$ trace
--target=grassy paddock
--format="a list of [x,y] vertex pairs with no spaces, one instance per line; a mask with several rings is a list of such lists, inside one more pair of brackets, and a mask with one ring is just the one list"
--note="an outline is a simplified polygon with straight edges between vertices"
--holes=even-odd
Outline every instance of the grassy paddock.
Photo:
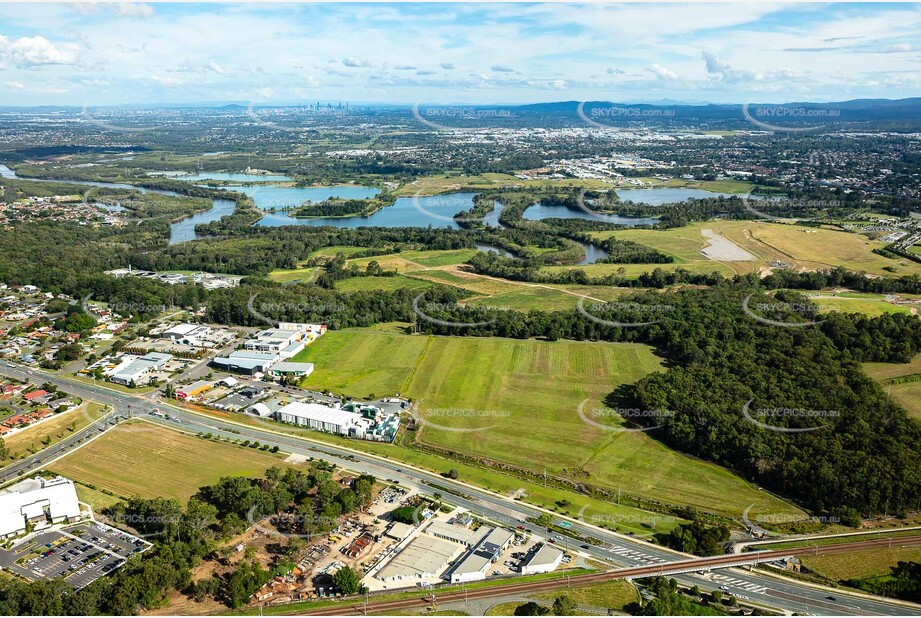
[[[600,400],[618,384],[633,382],[660,368],[660,362],[645,345],[452,337],[383,334],[366,331],[329,332],[295,359],[315,363],[318,368],[302,385],[361,398],[398,394],[413,398],[426,421],[419,438],[427,443],[500,462],[565,475],[580,469],[588,473],[585,481],[608,489],[674,504],[689,505],[737,517],[751,503],[755,513],[798,512],[795,508],[755,488],[723,468],[677,453],[641,432],[607,431],[584,421],[602,407]],[[570,502],[562,511],[574,516],[584,504]],[[417,456],[412,453],[397,453],[392,445],[381,446],[396,458]],[[463,478],[487,488],[495,480]],[[589,509],[582,514],[588,518],[595,514]],[[477,477],[483,475],[474,468],[470,473]],[[582,418],[577,412],[585,400]],[[530,487],[538,496],[542,489]]]
[[200,487],[217,482],[221,477],[238,475],[259,476],[269,467],[285,465],[282,457],[253,449],[207,441],[200,438],[143,422],[111,428],[107,433],[51,465],[50,470],[81,483],[108,490],[124,498],[136,495],[146,498],[163,497],[184,500],[196,493]]

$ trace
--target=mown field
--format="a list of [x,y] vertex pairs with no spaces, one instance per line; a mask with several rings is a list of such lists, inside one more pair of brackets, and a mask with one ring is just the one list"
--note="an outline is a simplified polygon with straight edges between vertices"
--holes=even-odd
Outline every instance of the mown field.
[[[674,452],[641,432],[610,431],[582,420],[601,416],[601,399],[619,384],[633,382],[660,368],[660,360],[643,345],[562,341],[552,342],[481,338],[412,336],[360,331],[338,331],[323,336],[295,359],[315,363],[317,369],[302,385],[361,398],[398,394],[414,399],[427,423],[422,427],[422,439],[427,443],[535,470],[564,474],[567,469],[588,471],[588,482],[630,494],[677,504],[687,504],[738,516],[751,503],[757,512],[797,512],[793,507],[751,486],[724,469]],[[583,416],[578,413],[583,401]]]
[[893,549],[879,548],[869,550],[823,556],[801,556],[803,565],[822,576],[835,581],[845,581],[849,579],[863,579],[888,575],[892,567],[896,566],[899,561],[921,561],[921,548],[901,548],[897,546],[897,542],[893,541]]
[[[921,381],[911,381],[898,384],[883,384],[883,389],[901,404],[907,411],[910,417],[914,418],[921,422]],[[921,373],[921,355],[917,355],[911,362],[902,364],[896,363],[863,363],[863,369],[870,377],[883,382],[887,380]]]
[[197,492],[200,487],[217,482],[221,477],[237,475],[260,476],[269,467],[283,465],[284,456],[271,454],[253,449],[207,441],[203,439],[143,422],[111,428],[107,433],[49,466],[50,470],[84,484],[108,490],[124,498],[136,495],[146,498],[160,497],[186,499]]
[[[884,247],[885,243],[870,240],[864,235],[828,229],[820,229],[758,221],[708,221],[668,230],[654,230],[636,229],[612,232],[599,232],[594,235],[599,238],[613,236],[653,247],[676,258],[676,264],[661,265],[666,268],[684,267],[695,272],[715,270],[721,271],[720,264],[734,272],[745,273],[767,266],[769,261],[783,261],[804,269],[821,269],[840,265],[855,271],[864,271],[879,275],[892,275],[883,268],[889,266],[895,267],[898,275],[921,274],[921,264],[906,260],[895,260],[872,253],[873,249]],[[756,256],[758,260],[754,262],[713,262],[699,252],[708,243],[699,232],[704,229],[710,229],[735,243]],[[632,274],[634,269],[652,270],[656,265],[626,265],[627,272]],[[583,268],[590,272],[615,265],[590,265]]]

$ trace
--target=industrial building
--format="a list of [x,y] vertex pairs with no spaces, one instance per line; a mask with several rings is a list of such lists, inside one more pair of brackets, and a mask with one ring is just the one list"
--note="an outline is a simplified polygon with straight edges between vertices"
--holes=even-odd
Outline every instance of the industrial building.
[[61,477],[50,479],[40,478],[28,479],[15,484],[0,493],[0,539],[24,533],[29,525],[39,529],[58,523],[80,519],[81,512],[74,484],[71,480]]
[[213,387],[213,383],[205,380],[200,380],[186,386],[181,386],[175,389],[175,397],[178,399],[186,399],[198,396]]
[[303,333],[299,330],[268,329],[256,333],[254,337],[244,342],[244,349],[259,352],[276,354],[289,358],[305,347],[301,340]]
[[393,521],[384,533],[387,537],[395,540],[401,542],[407,538],[415,528],[414,526],[401,522]]
[[257,373],[263,373],[279,359],[278,355],[255,352],[244,350],[238,350],[230,353],[229,357],[217,357],[211,361],[211,365],[222,370],[231,371],[245,375],[253,375]]
[[286,405],[277,411],[276,418],[280,421],[307,427],[321,431],[342,435],[351,435],[358,432],[364,434],[362,423],[367,424],[367,421],[357,414],[315,403],[308,403],[297,402]]
[[562,560],[563,555],[563,551],[549,544],[544,544],[535,552],[530,553],[525,559],[521,567],[521,574],[526,575],[552,572],[558,567]]
[[278,378],[283,377],[295,377],[299,378],[308,376],[314,371],[314,365],[311,363],[295,362],[279,362],[267,369],[270,376]]
[[423,534],[415,537],[379,571],[376,577],[385,582],[417,581],[437,578],[451,562],[463,552],[463,546],[444,540]]
[[464,547],[471,545],[471,541],[479,538],[476,531],[474,531],[448,523],[440,521],[433,521],[425,531],[429,535],[463,545]]
[[485,579],[488,569],[508,546],[514,537],[513,533],[504,529],[485,526],[474,532],[471,542],[472,546],[470,550],[450,571],[444,578],[454,583],[462,583],[481,580]]
[[162,369],[168,361],[172,359],[172,355],[163,353],[150,352],[142,356],[125,355],[120,364],[105,373],[112,382],[128,386],[132,384],[140,385],[149,381],[149,375],[153,372]]

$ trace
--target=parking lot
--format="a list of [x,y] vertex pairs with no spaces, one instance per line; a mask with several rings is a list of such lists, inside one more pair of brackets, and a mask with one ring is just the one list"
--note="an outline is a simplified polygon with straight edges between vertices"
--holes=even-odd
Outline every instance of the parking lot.
[[11,550],[0,550],[0,566],[31,581],[63,578],[76,589],[82,588],[102,576],[109,574],[123,564],[132,554],[139,553],[150,547],[150,543],[110,527],[94,522],[87,522],[66,528],[40,533],[16,545]]

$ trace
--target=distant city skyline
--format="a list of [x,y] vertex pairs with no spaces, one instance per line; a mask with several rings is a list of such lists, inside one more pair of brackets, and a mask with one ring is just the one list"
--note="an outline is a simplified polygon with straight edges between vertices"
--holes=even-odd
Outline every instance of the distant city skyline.
[[921,5],[917,4],[504,4],[248,4],[72,3],[68,4],[0,4],[0,105],[149,105],[233,102],[254,105],[332,103],[369,104],[518,104],[573,100],[710,103],[836,101],[860,98],[903,98],[921,95]]

